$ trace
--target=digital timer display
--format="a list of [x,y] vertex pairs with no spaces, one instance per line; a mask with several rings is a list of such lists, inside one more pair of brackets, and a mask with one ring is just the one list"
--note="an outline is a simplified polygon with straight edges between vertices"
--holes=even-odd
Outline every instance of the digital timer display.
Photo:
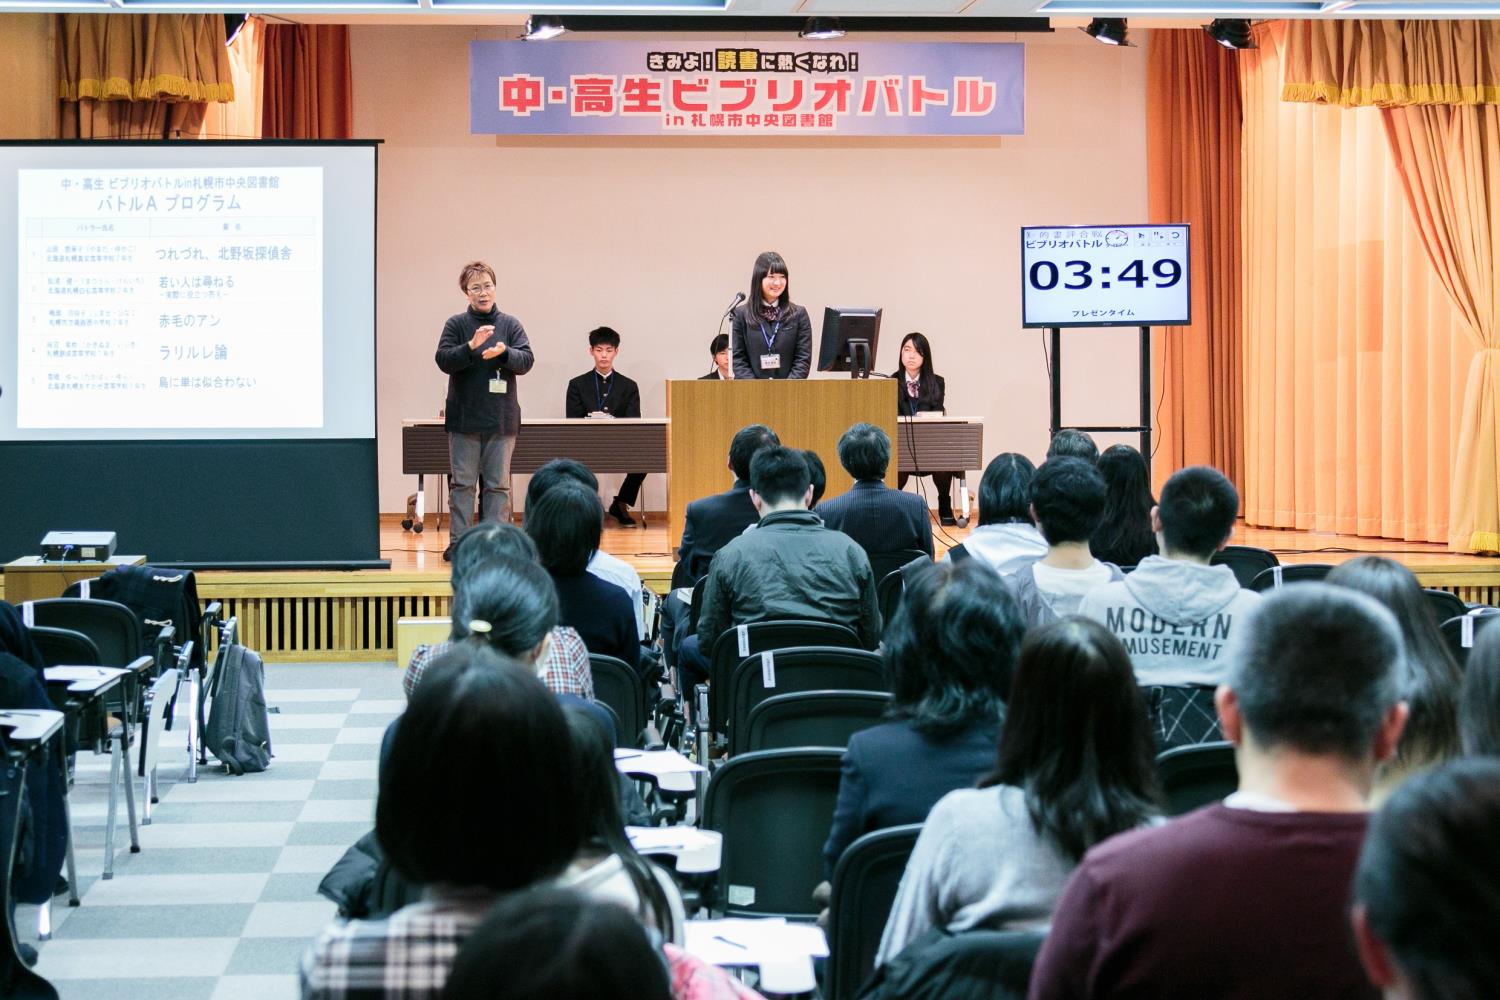
[[1189,268],[1189,227],[1182,225],[1121,226],[1022,227],[1023,327],[1186,325],[1191,322]]

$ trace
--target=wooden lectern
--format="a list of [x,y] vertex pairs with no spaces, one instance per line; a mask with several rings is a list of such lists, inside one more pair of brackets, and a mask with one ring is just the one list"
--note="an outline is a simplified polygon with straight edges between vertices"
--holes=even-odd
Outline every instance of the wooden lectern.
[[825,497],[838,496],[853,484],[837,459],[837,440],[852,424],[863,421],[883,428],[893,441],[893,453],[886,480],[894,487],[898,470],[895,451],[897,417],[895,392],[889,380],[836,378],[808,380],[669,380],[666,384],[668,426],[667,451],[670,544],[674,549],[679,543],[689,501],[730,489],[734,478],[727,466],[728,449],[735,432],[747,425],[760,422],[774,429],[784,446],[815,450],[822,458],[829,477]]

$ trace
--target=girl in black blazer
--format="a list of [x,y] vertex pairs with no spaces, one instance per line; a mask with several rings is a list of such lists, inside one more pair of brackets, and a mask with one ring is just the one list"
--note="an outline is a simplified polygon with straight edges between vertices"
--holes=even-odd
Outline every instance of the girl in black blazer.
[[777,252],[767,251],[757,257],[753,269],[749,299],[733,311],[731,329],[731,348],[734,378],[806,379],[810,371],[812,356],[812,329],[806,309],[790,302],[787,265]]
[[[911,417],[922,411],[945,412],[945,381],[934,370],[930,345],[927,338],[921,332],[912,332],[903,339],[900,350],[901,366],[892,376],[897,386],[899,415]],[[939,515],[941,525],[956,525],[951,498],[951,485],[954,473],[950,471],[930,472],[939,496]],[[910,473],[900,472],[898,479],[898,488],[904,488],[909,478]]]

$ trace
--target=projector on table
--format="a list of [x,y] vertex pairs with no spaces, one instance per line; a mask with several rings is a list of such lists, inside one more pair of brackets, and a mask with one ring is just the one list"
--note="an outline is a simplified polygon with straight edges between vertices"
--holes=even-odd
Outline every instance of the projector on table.
[[41,541],[43,559],[49,561],[106,561],[114,555],[117,542],[116,533],[111,531],[54,531],[48,533]]

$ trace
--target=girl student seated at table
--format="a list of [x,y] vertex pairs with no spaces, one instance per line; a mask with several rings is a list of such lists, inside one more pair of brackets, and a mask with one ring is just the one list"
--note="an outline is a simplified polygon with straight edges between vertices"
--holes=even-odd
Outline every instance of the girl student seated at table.
[[757,257],[753,267],[749,298],[733,310],[731,321],[731,350],[734,379],[806,379],[812,367],[812,330],[807,310],[790,300],[787,264],[781,255],[768,250]]
[[[945,381],[934,369],[931,347],[927,338],[921,332],[911,332],[903,338],[900,350],[900,367],[891,377],[896,380],[899,416],[913,417],[920,412],[945,412]],[[951,471],[922,471],[931,476],[938,495],[940,524],[947,526],[956,525],[951,498],[951,486],[955,473]],[[911,474],[903,471],[899,473],[898,488],[904,488]]]

